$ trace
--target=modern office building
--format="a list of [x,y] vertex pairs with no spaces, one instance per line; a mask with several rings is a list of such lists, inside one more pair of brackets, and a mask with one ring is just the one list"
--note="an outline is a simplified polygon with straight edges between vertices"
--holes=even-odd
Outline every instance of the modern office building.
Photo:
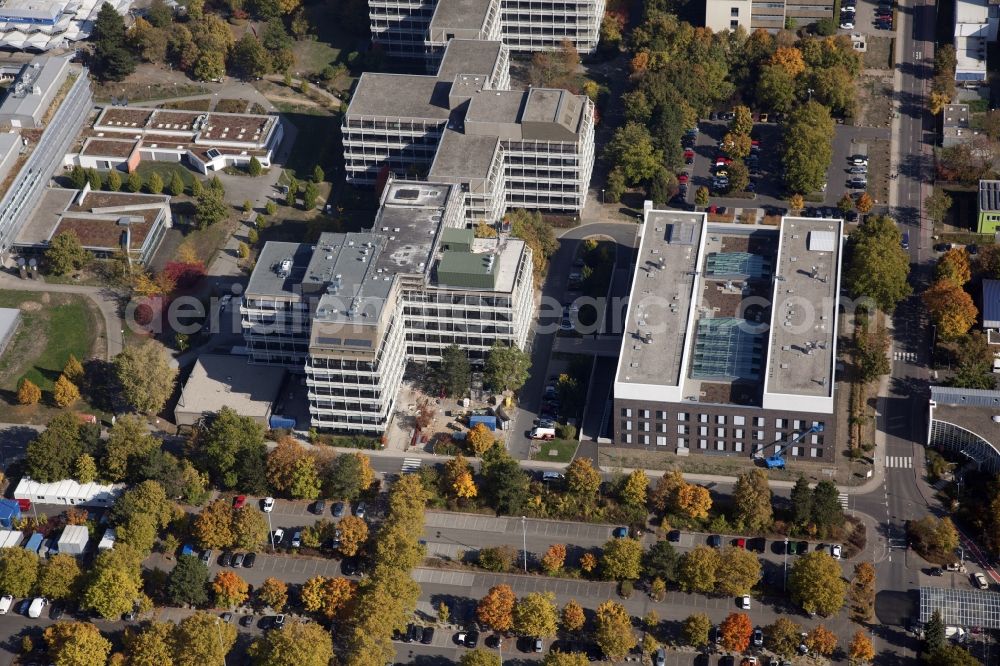
[[980,234],[993,234],[1000,230],[1000,180],[979,180],[978,210],[976,232]]
[[306,375],[312,428],[378,435],[390,420],[407,361],[437,361],[446,347],[455,344],[466,350],[472,362],[481,361],[496,340],[524,348],[532,311],[532,254],[523,241],[504,236],[479,240],[464,226],[463,197],[459,187],[445,183],[389,180],[371,231],[345,234],[323,233],[316,244],[266,243],[240,305],[246,343],[252,364],[279,365]]
[[954,33],[954,44],[957,62],[955,73],[955,80],[958,85],[975,86],[984,84],[987,80],[987,45],[997,39],[1000,22],[1000,5],[990,0],[957,0],[955,4]]
[[535,88],[524,91],[510,91],[507,50],[503,43],[453,39],[449,44],[436,76],[364,73],[358,83],[342,123],[346,175],[349,183],[373,186],[390,173],[398,177],[423,177],[464,187],[467,224],[484,220],[492,224],[499,220],[505,207],[522,207],[557,212],[574,212],[583,209],[594,160],[594,106],[588,98],[561,90]]
[[531,52],[561,49],[567,41],[581,53],[593,53],[597,48],[606,0],[369,0],[369,16],[373,42],[395,58],[424,60],[433,70],[451,39],[502,40],[513,52]]
[[960,455],[963,460],[974,463],[980,470],[995,473],[1000,472],[1000,391],[932,386],[929,404],[927,446]]
[[774,33],[786,28],[786,24],[793,23],[798,28],[815,23],[824,18],[833,18],[834,4],[831,0],[706,0],[705,13],[705,26],[716,32],[724,30],[734,30],[740,27],[749,32],[759,29]]
[[842,251],[842,220],[786,217],[776,226],[709,223],[705,214],[653,209],[649,201],[645,206],[639,257],[629,299],[625,331],[614,384],[614,446],[686,454],[772,455],[777,451],[788,460],[832,461],[835,455],[834,373],[836,354],[837,311]]

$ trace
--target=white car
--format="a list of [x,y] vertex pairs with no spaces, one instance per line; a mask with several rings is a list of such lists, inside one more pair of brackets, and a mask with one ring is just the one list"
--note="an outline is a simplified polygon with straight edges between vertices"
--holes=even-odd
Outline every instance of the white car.
[[28,617],[31,618],[36,619],[40,617],[43,609],[47,605],[47,601],[42,597],[36,597],[31,603],[28,609]]
[[2,597],[0,597],[0,615],[7,614],[13,603],[13,597],[10,595],[5,595]]
[[842,557],[842,549],[841,545],[831,545],[831,556],[836,560],[840,560]]
[[974,581],[977,587],[983,590],[988,590],[989,586],[987,578],[981,572],[975,572],[973,576]]
[[275,503],[275,499],[272,497],[265,497],[263,501],[263,508],[262,506],[264,512],[270,512],[273,510]]
[[751,599],[750,595],[742,595],[739,600],[739,605],[742,610],[751,610]]
[[850,30],[854,29],[854,23],[850,21],[844,21],[840,23],[840,27],[841,29]]

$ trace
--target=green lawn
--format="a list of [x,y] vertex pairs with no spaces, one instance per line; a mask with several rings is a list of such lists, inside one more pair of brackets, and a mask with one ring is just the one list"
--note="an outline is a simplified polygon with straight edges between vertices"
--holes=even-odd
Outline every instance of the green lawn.
[[[151,161],[142,161],[138,166],[136,170],[143,179],[144,184],[152,172],[157,172],[163,180],[165,187],[170,183],[174,173],[178,173],[182,179],[186,188],[190,188],[196,175],[194,172],[184,166],[180,163]],[[124,181],[127,176],[122,176]]]
[[539,443],[539,451],[531,455],[533,460],[568,463],[572,461],[579,443],[574,440],[566,440],[557,439]]
[[[44,391],[50,391],[71,353],[82,361],[92,355],[97,330],[96,317],[83,296],[4,291],[0,291],[0,308],[18,308],[25,304],[27,308],[22,308],[22,320],[17,333],[0,360],[0,388],[14,392],[22,376],[26,376]],[[47,295],[50,299],[49,303],[43,303]]]

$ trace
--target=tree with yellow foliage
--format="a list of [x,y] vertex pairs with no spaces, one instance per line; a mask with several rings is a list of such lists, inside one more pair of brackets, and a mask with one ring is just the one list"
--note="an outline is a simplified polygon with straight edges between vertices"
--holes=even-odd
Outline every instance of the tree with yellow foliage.
[[341,537],[339,549],[342,554],[346,556],[354,556],[368,537],[368,526],[366,521],[362,518],[355,516],[345,516],[338,525],[341,532]]
[[939,279],[930,286],[924,293],[922,297],[925,305],[932,319],[937,326],[939,337],[943,340],[953,340],[965,334],[975,324],[978,314],[978,310],[969,294],[960,286],[949,279]]
[[42,393],[38,386],[32,382],[26,377],[22,378],[18,389],[17,396],[18,403],[22,405],[30,405],[38,403],[41,398]]
[[332,578],[321,576],[316,576],[306,581],[302,588],[301,596],[304,607],[309,612],[317,612],[330,619],[340,616],[355,596],[357,584],[345,578],[336,577]]
[[822,625],[818,625],[808,633],[805,643],[811,652],[824,656],[831,656],[836,649],[838,641],[836,635]]
[[769,62],[770,65],[776,65],[780,67],[790,76],[794,78],[805,71],[806,65],[801,51],[795,47],[780,47],[776,49]]
[[563,606],[561,614],[561,623],[564,630],[570,632],[575,632],[581,630],[584,626],[586,618],[584,611],[579,603],[572,599]]
[[478,423],[467,433],[467,440],[474,454],[480,456],[493,446],[495,442],[494,435],[484,423]]
[[793,194],[789,199],[789,206],[792,211],[800,211],[805,207],[804,197],[800,194]]
[[78,385],[83,381],[85,373],[83,365],[80,362],[73,354],[70,354],[61,373],[64,375],[72,382]]
[[136,296],[145,297],[151,297],[161,295],[163,291],[161,286],[153,276],[148,271],[137,271],[133,278],[132,289]]
[[695,519],[704,519],[708,517],[708,513],[712,505],[712,501],[711,496],[707,488],[694,484],[687,483],[679,489],[677,495],[677,509],[689,517]]
[[76,385],[72,382],[63,374],[61,374],[55,384],[53,394],[53,398],[58,406],[65,408],[71,405],[80,399],[80,393]]
[[969,255],[965,248],[952,248],[943,254],[939,260],[935,272],[936,279],[947,279],[953,281],[959,286],[963,286],[971,280],[971,269]]
[[649,483],[649,479],[642,469],[636,469],[625,479],[620,492],[620,499],[626,505],[632,507],[645,507]]
[[459,452],[455,457],[445,463],[444,481],[446,486],[445,491],[460,499],[469,499],[477,496],[478,490],[474,482],[470,465]]

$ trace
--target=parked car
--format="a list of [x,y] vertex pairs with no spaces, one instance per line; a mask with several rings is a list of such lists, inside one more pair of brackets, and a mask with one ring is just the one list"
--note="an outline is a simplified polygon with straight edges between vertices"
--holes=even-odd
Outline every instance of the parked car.
[[674,529],[667,533],[668,541],[676,543],[680,541],[681,534],[680,530]]
[[285,614],[279,614],[274,617],[273,623],[272,627],[279,629],[284,626],[285,620]]
[[842,549],[841,545],[836,544],[831,546],[831,555],[834,559],[839,560],[842,558]]
[[233,498],[233,509],[239,509],[245,506],[247,499],[246,495],[238,495]]
[[292,534],[291,546],[294,548],[301,548],[301,531],[297,531]]
[[429,626],[423,628],[422,633],[420,640],[421,644],[429,645],[432,643],[434,635],[434,628]]
[[275,503],[275,499],[272,497],[265,497],[262,501],[262,510],[268,513],[272,511],[274,507]]
[[284,535],[284,531],[281,527],[273,531],[272,538],[272,542],[274,546],[280,545],[283,540]]
[[613,530],[612,534],[614,538],[626,538],[628,535],[628,529],[625,527],[618,527]]
[[325,512],[326,504],[325,500],[320,499],[314,502],[312,512],[316,515],[323,515]]
[[354,510],[354,515],[360,518],[364,518],[366,514],[366,506],[365,502],[361,501],[356,504]]
[[232,553],[225,551],[220,555],[218,562],[220,567],[229,567],[232,559]]
[[748,595],[744,595],[739,598],[738,603],[739,607],[743,610],[751,610],[751,597]]
[[213,549],[204,549],[201,554],[201,560],[207,564],[210,562],[213,555]]
[[722,539],[720,535],[710,535],[707,540],[708,546],[715,548],[720,548],[722,544]]
[[987,590],[989,588],[989,584],[987,579],[984,574],[979,572],[975,572],[972,576],[973,581],[976,587],[983,590]]
[[345,512],[345,502],[336,502],[333,506],[332,515],[336,518],[340,518],[344,516]]
[[754,646],[758,647],[762,646],[764,642],[764,638],[762,630],[760,628],[756,628],[753,632],[752,637],[752,641]]
[[236,553],[233,557],[231,564],[232,567],[237,568],[242,567],[244,561],[245,555],[242,553]]
[[248,552],[245,556],[243,562],[243,568],[253,568],[256,558],[256,553],[252,552]]
[[248,614],[241,617],[239,621],[239,624],[244,627],[248,627],[252,626],[254,619],[254,615]]
[[0,615],[4,615],[8,613],[13,603],[13,598],[10,594],[0,597]]
[[654,656],[653,662],[655,666],[665,666],[666,661],[665,658],[665,651],[662,647],[657,649]]

